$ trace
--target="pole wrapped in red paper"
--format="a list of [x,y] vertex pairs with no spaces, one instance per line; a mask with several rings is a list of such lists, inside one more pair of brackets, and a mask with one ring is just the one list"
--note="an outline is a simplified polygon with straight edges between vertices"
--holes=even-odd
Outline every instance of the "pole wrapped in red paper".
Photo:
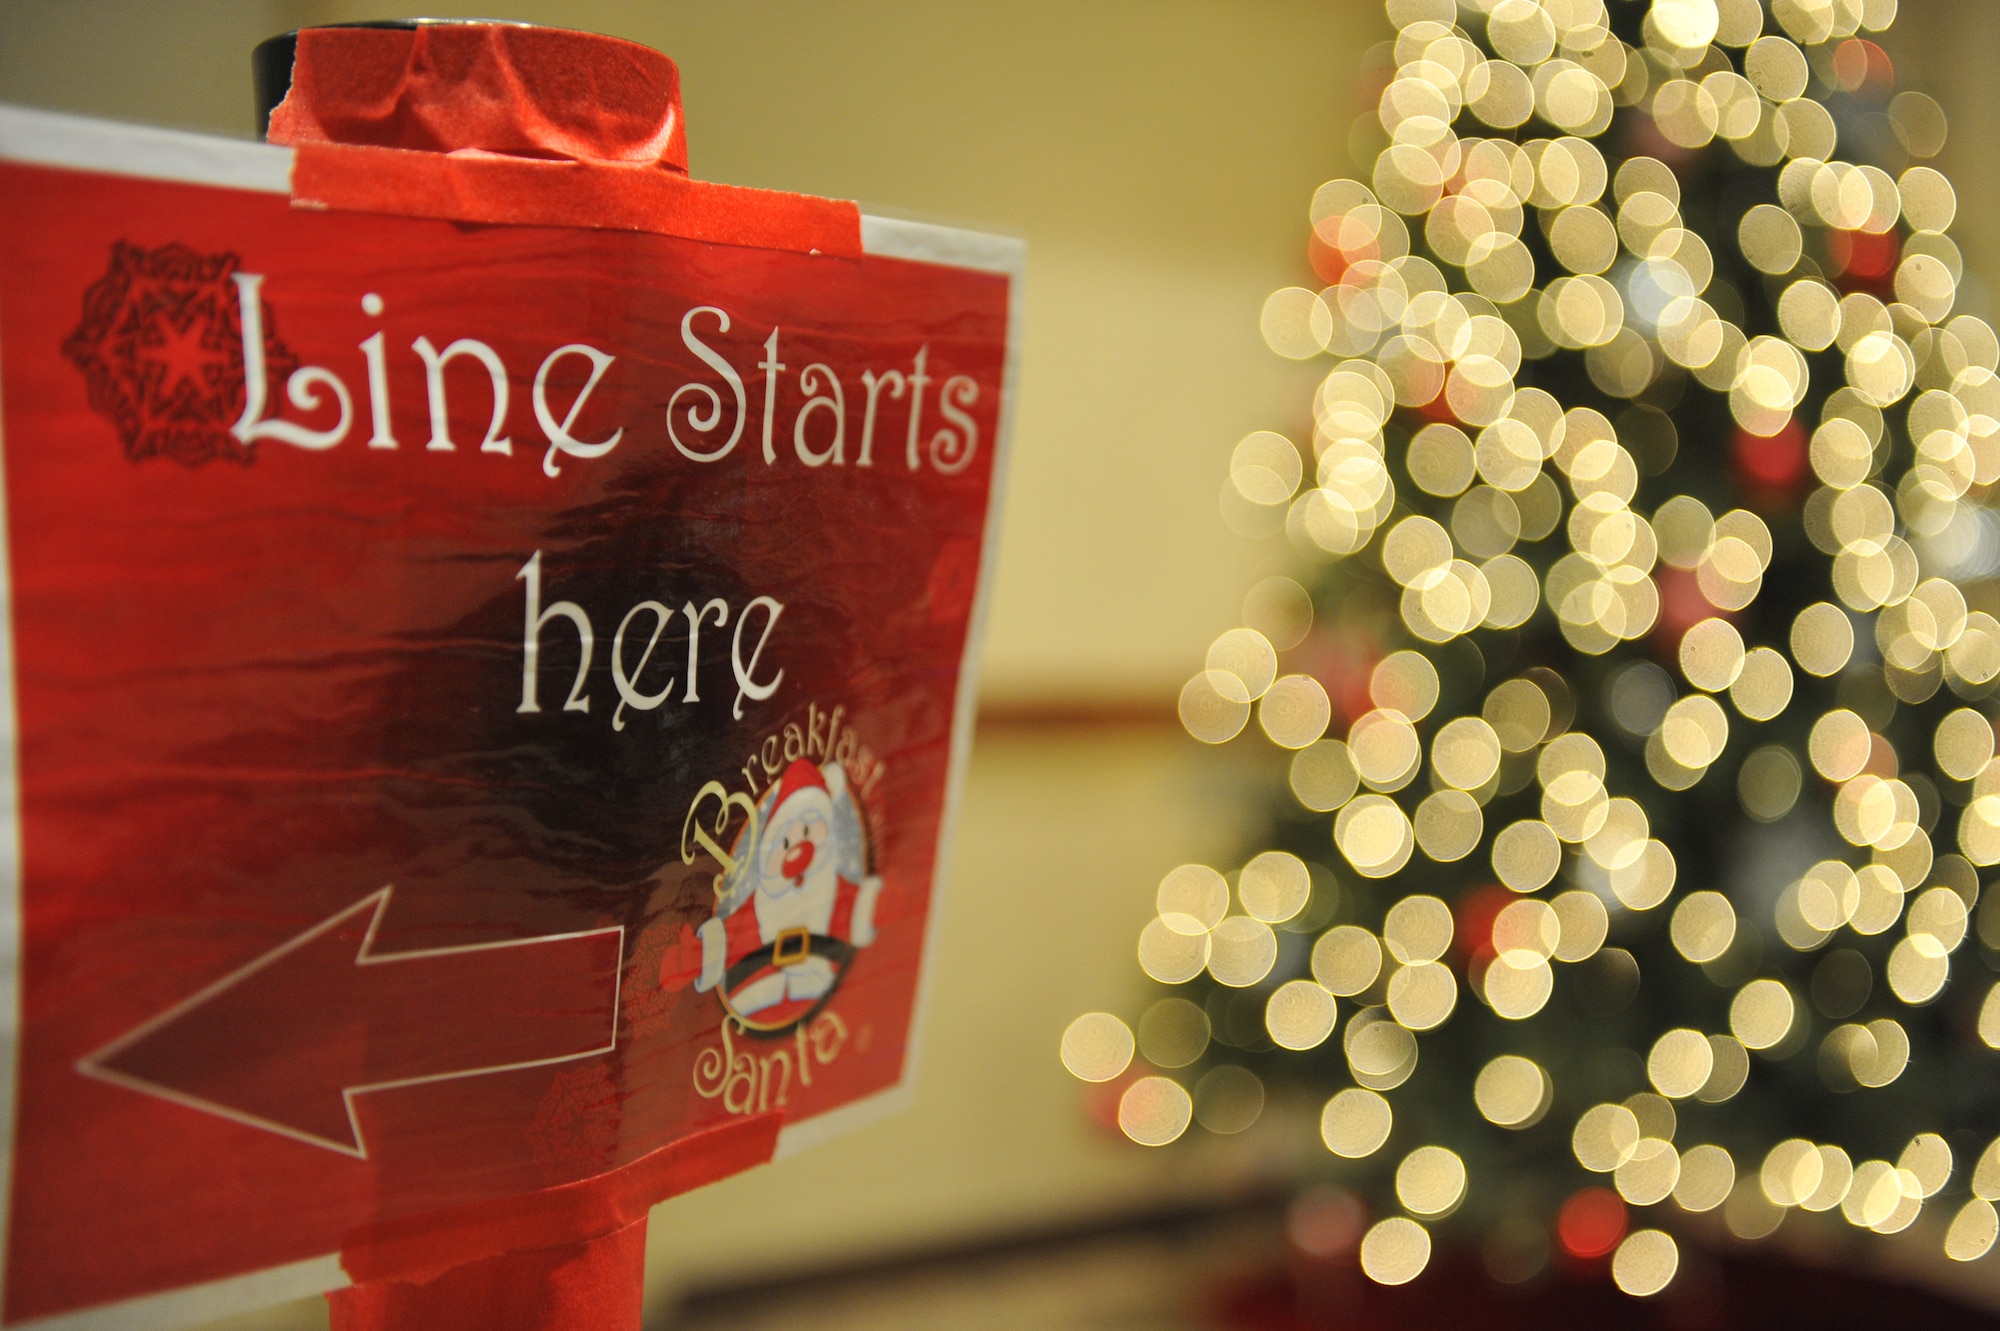
[[344,1329],[634,1327],[640,1312],[644,1217],[658,1201],[889,1114],[906,1102],[952,807],[963,782],[1013,394],[1022,246],[1005,238],[859,214],[854,204],[692,181],[681,168],[672,63],[624,43],[502,25],[401,25],[267,43],[258,87],[289,145],[253,144],[0,106],[0,503],[8,539],[0,590],[0,788],[0,994],[21,1016],[0,1096],[9,1133],[0,1324],[173,1327],[330,1290]]
[[[707,209],[686,190],[687,154],[677,67],[667,56],[637,43],[597,34],[516,24],[472,22],[306,29],[297,33],[289,90],[270,115],[267,139],[302,149],[293,179],[333,206],[480,221],[573,225],[629,224],[707,239],[770,239],[772,208]],[[668,1146],[635,1166],[553,1193],[503,1201],[370,1236],[343,1258],[356,1284],[328,1295],[334,1331],[637,1331],[642,1313],[646,1209],[680,1192],[770,1159],[779,1115]],[[555,173],[491,156],[570,166]]]

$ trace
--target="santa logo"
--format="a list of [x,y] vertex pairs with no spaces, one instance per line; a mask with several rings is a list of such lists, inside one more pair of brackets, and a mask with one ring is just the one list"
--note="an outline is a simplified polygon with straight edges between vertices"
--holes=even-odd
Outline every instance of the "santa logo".
[[715,991],[727,1011],[746,1032],[782,1034],[817,1014],[832,997],[857,949],[868,946],[875,938],[874,913],[883,880],[869,872],[870,852],[861,807],[839,762],[821,766],[803,758],[792,761],[756,806],[756,816],[746,820],[729,851],[727,871],[718,878],[715,914],[699,928],[700,970],[693,983],[697,991]]

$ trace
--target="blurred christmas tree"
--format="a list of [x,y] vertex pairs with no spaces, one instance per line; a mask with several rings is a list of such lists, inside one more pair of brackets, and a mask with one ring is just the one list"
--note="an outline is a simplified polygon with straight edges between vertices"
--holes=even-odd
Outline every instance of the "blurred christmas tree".
[[1928,1225],[1952,1258],[1982,1257],[2000,1231],[2000,1083],[1999,892],[1981,910],[1979,869],[2000,862],[2000,773],[1991,714],[2000,668],[2000,382],[1992,327],[1954,309],[1962,279],[1951,183],[1929,166],[1945,135],[1937,104],[1894,83],[1880,45],[1897,0],[1565,0],[1387,0],[1395,35],[1370,121],[1372,180],[1329,182],[1312,197],[1309,260],[1319,283],[1273,294],[1262,331],[1280,355],[1335,360],[1312,398],[1308,442],[1259,432],[1236,448],[1223,506],[1239,528],[1285,533],[1307,572],[1261,583],[1180,697],[1182,721],[1199,740],[1271,743],[1279,788],[1264,850],[1233,874],[1187,865],[1167,875],[1137,951],[1146,974],[1170,988],[1133,1023],[1089,1013],[1064,1034],[1063,1059],[1080,1078],[1114,1083],[1121,1127],[1142,1144],[1245,1128],[1270,1094],[1322,1104],[1317,1174],[1367,1199],[1361,1268],[1384,1284],[1418,1276],[1437,1236],[1477,1244],[1496,1277],[1525,1279],[1559,1246],[1643,1296],[1673,1280],[1679,1228],[1762,1239],[1798,1210],[1885,1234]]

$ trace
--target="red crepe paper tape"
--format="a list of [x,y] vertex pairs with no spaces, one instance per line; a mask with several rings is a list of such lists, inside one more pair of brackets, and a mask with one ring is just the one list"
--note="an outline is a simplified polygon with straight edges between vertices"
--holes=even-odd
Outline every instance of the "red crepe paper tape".
[[500,1256],[460,1266],[425,1284],[388,1282],[359,1285],[329,1294],[330,1331],[639,1331],[642,1321],[646,1223],[643,1219],[610,1234],[586,1242]]
[[464,222],[645,231],[707,242],[854,258],[861,256],[860,212],[854,203],[689,180],[677,68],[669,58],[639,44],[593,34],[502,24],[475,23],[301,30],[288,95],[272,112],[269,139],[296,147],[292,200],[296,206],[436,218]]
[[327,144],[300,145],[293,172],[293,202],[298,206],[488,223],[578,227],[651,232],[700,241],[857,258],[862,254],[859,208],[851,202],[696,181],[651,167]]
[[687,153],[677,68],[670,58],[641,44],[592,33],[500,23],[421,23],[409,28],[333,27],[299,31],[290,92],[272,113],[268,139],[278,144],[342,143],[438,152],[472,149],[523,156],[642,164],[686,174]]
[[414,1217],[385,1220],[351,1233],[343,1245],[342,1266],[357,1284],[396,1282],[423,1284],[453,1269],[489,1257],[589,1242],[642,1222],[652,1205],[771,1160],[784,1117],[780,1112],[742,1117],[680,1139],[610,1173],[542,1191],[461,1206]]

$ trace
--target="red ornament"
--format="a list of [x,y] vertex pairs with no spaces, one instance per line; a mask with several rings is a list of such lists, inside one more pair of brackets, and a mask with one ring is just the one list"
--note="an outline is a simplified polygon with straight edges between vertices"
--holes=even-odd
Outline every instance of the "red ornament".
[[1616,1193],[1601,1187],[1589,1187],[1576,1192],[1563,1205],[1557,1218],[1557,1236],[1564,1250],[1572,1256],[1581,1259],[1593,1259],[1607,1255],[1618,1246],[1627,1231],[1627,1212],[1623,1202]]
[[1416,409],[1421,415],[1431,421],[1457,425],[1461,423],[1455,412],[1450,405],[1441,385],[1439,392],[1429,402],[1419,405]]
[[1123,1073],[1109,1081],[1088,1084],[1081,1089],[1084,1112],[1095,1128],[1112,1138],[1126,1140],[1119,1121],[1120,1105],[1125,1092],[1136,1082],[1156,1072],[1140,1058],[1134,1058]]
[[1295,1250],[1302,1255],[1324,1261],[1352,1253],[1358,1245],[1368,1218],[1359,1199],[1344,1189],[1322,1186],[1308,1189],[1293,1200],[1287,1209],[1286,1236]]
[[1493,954],[1492,933],[1495,921],[1502,910],[1517,898],[1513,892],[1498,884],[1486,884],[1467,893],[1458,900],[1456,911],[1454,946],[1460,955],[1476,961],[1483,953],[1489,959]]
[[1711,617],[1734,618],[1732,614],[1718,610],[1701,591],[1696,572],[1674,567],[1664,567],[1655,572],[1660,594],[1660,608],[1652,636],[1656,655],[1668,662],[1676,661],[1680,640],[1694,624]]
[[1886,97],[1894,83],[1893,63],[1887,53],[1875,42],[1859,38],[1849,38],[1836,49],[1833,60],[1834,79],[1842,90],[1852,93],[1866,92],[1876,97]]
[[1372,674],[1382,655],[1370,635],[1335,634],[1322,628],[1316,628],[1286,659],[1289,668],[1317,679],[1326,690],[1335,712],[1334,731],[1344,734],[1348,725],[1375,707],[1371,692]]
[[1828,258],[1835,273],[1844,279],[1842,284],[1850,291],[1860,289],[1876,290],[1885,287],[1896,266],[1899,256],[1899,244],[1895,234],[1835,229],[1827,233]]
[[1790,499],[1807,476],[1808,440],[1804,427],[1794,415],[1774,436],[1759,436],[1738,425],[1733,438],[1732,457],[1740,482],[1764,508]]
[[1331,285],[1338,284],[1352,263],[1352,258],[1323,236],[1337,237],[1342,217],[1335,216],[1323,220],[1309,233],[1307,243],[1307,257],[1312,270],[1322,283]]

